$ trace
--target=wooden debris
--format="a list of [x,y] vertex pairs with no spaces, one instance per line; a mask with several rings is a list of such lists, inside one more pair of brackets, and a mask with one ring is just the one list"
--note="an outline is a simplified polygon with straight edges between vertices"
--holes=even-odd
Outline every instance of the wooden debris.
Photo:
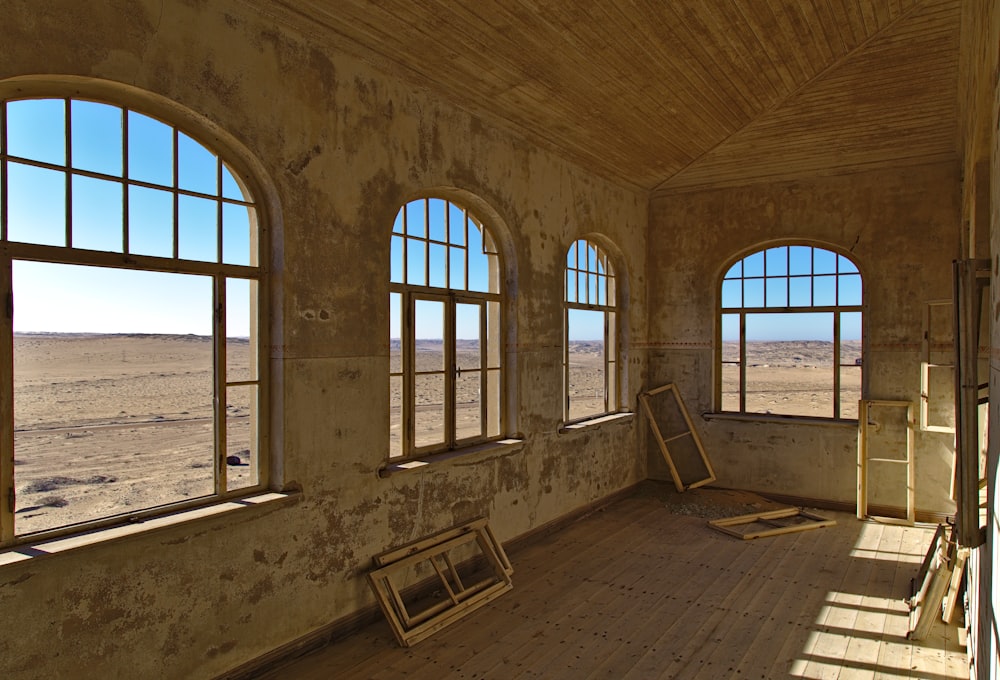
[[[796,507],[787,508],[708,521],[712,528],[735,537],[747,540],[815,529],[835,525],[836,521],[825,518]],[[751,524],[766,524],[771,528],[743,531],[732,528]],[[803,518],[808,521],[799,521]]]

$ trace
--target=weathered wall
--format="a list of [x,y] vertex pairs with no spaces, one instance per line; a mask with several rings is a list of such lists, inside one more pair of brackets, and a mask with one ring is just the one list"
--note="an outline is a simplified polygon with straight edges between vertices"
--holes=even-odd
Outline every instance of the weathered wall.
[[[1000,137],[997,133],[997,123],[1000,119],[1000,57],[996,48],[1000,42],[1000,9],[995,2],[963,4],[961,63],[960,79],[963,129],[962,146],[964,159],[963,224],[968,235],[967,242],[975,244],[972,256],[990,259],[992,268],[989,313],[983,321],[990,328],[989,373],[990,395],[1000,395],[1000,261],[996,258],[1000,250]],[[987,483],[986,543],[971,553],[968,565],[969,644],[972,679],[985,680],[1000,677],[1000,599],[996,590],[1000,581],[1000,433],[995,425],[988,430],[988,455],[985,468]],[[994,424],[1000,422],[1000,400],[994,397],[990,401],[988,419]],[[988,250],[982,246],[983,235],[988,235]]]
[[[650,262],[659,265],[650,269],[649,385],[677,382],[691,412],[712,412],[719,282],[726,268],[738,257],[767,244],[803,239],[850,253],[861,269],[864,283],[867,398],[919,401],[921,336],[925,301],[951,297],[951,262],[959,253],[959,181],[957,165],[942,165],[658,196],[650,203]],[[759,422],[697,418],[697,422],[721,485],[816,499],[853,503],[856,497],[857,426],[851,425]],[[944,512],[954,509],[948,493],[952,457],[948,434],[918,433],[916,442],[917,510]],[[886,474],[873,468],[870,502],[905,508],[905,480],[902,470]],[[647,447],[651,477],[663,477],[667,471],[655,447]]]
[[[220,127],[224,145],[248,154],[238,165],[261,170],[259,189],[272,219],[272,442],[279,486],[301,487],[300,501],[244,514],[239,520],[209,519],[111,544],[0,568],[0,653],[5,678],[78,677],[206,678],[214,676],[373,602],[363,578],[373,553],[484,513],[502,541],[515,537],[645,477],[638,418],[561,435],[562,267],[567,246],[582,234],[601,233],[617,246],[628,278],[628,345],[645,346],[645,271],[646,199],[567,163],[311,38],[249,14],[238,0],[80,3],[73,0],[20,0],[4,3],[4,38],[0,43],[0,79],[44,73],[99,78],[164,96]],[[430,188],[476,197],[494,210],[508,260],[512,321],[508,355],[515,405],[508,433],[525,439],[519,450],[461,458],[381,479],[375,473],[388,451],[388,325],[389,231],[399,205]],[[634,403],[645,357],[634,346],[629,352],[627,403]]]

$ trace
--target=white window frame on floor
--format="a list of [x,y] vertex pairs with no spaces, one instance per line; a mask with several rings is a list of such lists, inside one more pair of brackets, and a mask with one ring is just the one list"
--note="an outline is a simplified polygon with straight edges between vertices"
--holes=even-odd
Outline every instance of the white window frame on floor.
[[[620,351],[621,345],[618,296],[619,287],[616,279],[615,268],[606,250],[594,242],[584,238],[574,242],[567,251],[564,285],[563,381],[563,419],[565,423],[576,423],[616,413],[620,410]],[[570,315],[573,310],[598,312],[603,315],[603,365],[604,385],[602,410],[571,418],[570,335]]]
[[[390,414],[390,442],[388,459],[394,461],[459,449],[502,438],[505,431],[506,390],[504,370],[503,289],[503,258],[494,236],[484,222],[466,207],[452,199],[428,194],[409,201],[401,207],[395,219],[391,239],[390,306],[391,327],[399,327],[400,343],[397,357],[391,349],[389,379],[390,395],[394,380],[402,384],[399,421],[394,423]],[[419,368],[416,353],[418,319],[417,306],[422,301],[442,304],[442,366],[427,370]],[[417,410],[421,407],[418,377],[440,375],[444,382],[440,441],[420,442],[416,431]],[[457,425],[457,381],[471,373],[478,373],[480,378],[479,432],[462,437]],[[457,333],[456,314],[461,307],[479,308],[479,367],[461,367],[456,350]],[[484,257],[488,267],[485,291],[470,288],[470,256]],[[481,253],[472,253],[470,240],[472,229],[480,233]],[[432,251],[444,254],[434,267]],[[432,222],[441,231],[431,234]],[[394,437],[392,427],[400,429]],[[411,251],[421,253],[413,257]]]
[[[265,229],[246,180],[208,143],[200,142],[198,134],[133,104],[134,93],[127,104],[103,93],[108,87],[95,85],[102,95],[35,94],[0,98],[0,299],[5,304],[0,315],[0,358],[8,368],[0,382],[0,418],[3,422],[0,455],[0,546],[7,546],[171,512],[256,493],[268,486],[269,457],[262,443],[267,415],[266,393],[267,363],[261,334],[266,316],[266,282],[261,264]],[[16,297],[12,276],[15,261],[205,276],[212,280],[213,432],[211,458],[214,462],[212,495],[129,511],[125,506],[96,519],[31,533],[18,534],[15,520],[14,439],[13,315]],[[57,198],[65,204],[65,235],[61,244],[45,244],[9,239],[8,209],[15,198],[8,188],[9,169],[16,166],[61,173],[66,194]],[[64,162],[58,162],[14,155],[9,151],[7,104],[27,100],[42,100],[64,104]],[[121,112],[121,138],[112,141],[122,149],[121,170],[110,174],[74,165],[72,136],[74,103],[107,105]],[[80,178],[120,186],[121,212],[112,221],[121,232],[119,244],[109,251],[74,247],[74,180]],[[170,195],[173,200],[172,253],[155,256],[130,251],[130,225],[144,216],[130,214],[128,203],[132,189],[156,190]],[[138,180],[129,175],[129,121],[133,114],[161,123],[172,131],[172,168],[168,169],[172,181],[160,183]],[[256,484],[230,490],[227,480],[227,390],[250,389],[250,447],[256,467]],[[248,281],[250,304],[249,375],[237,380],[227,375],[227,285],[231,281]],[[185,197],[215,203],[217,251],[212,259],[193,260],[180,257],[179,235],[185,227],[177,206]],[[178,144],[184,135],[183,143],[196,143],[215,158],[215,194],[183,188],[178,178]],[[248,252],[239,264],[227,253],[223,214],[226,208],[246,209],[250,231]],[[74,93],[87,91],[87,87],[73,87]]]
[[[747,316],[766,314],[804,314],[827,313],[832,314],[833,362],[833,411],[830,415],[812,416],[776,413],[772,415],[791,418],[814,418],[842,420],[841,371],[845,369],[861,371],[863,381],[863,364],[841,362],[841,319],[843,314],[861,314],[862,343],[864,330],[863,278],[858,266],[846,255],[826,246],[797,242],[770,244],[746,254],[727,268],[719,284],[716,347],[715,409],[719,412],[752,415],[771,415],[747,410]],[[739,367],[739,409],[723,411],[723,370],[726,365]],[[725,359],[723,351],[723,319],[727,316],[738,316],[739,357],[736,361]],[[810,248],[809,272],[792,272],[790,248]],[[843,277],[856,277],[859,288],[857,304],[841,304]],[[830,278],[833,288],[833,304],[816,304],[817,278]],[[792,300],[792,282],[809,280],[809,303]],[[817,252],[832,257],[835,264],[831,270],[817,271]],[[769,257],[779,259],[784,251],[784,263],[775,267],[778,273],[770,273]],[[747,262],[760,255],[763,262],[759,270],[755,267],[749,275]],[[727,303],[728,287],[738,291],[739,304]],[[760,305],[744,306],[749,296],[762,301]]]

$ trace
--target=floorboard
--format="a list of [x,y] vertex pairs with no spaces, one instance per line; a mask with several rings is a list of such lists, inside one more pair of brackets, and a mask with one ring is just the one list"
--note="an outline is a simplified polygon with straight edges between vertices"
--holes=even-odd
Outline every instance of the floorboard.
[[830,678],[839,680],[905,678],[968,678],[966,657],[955,628],[938,622],[926,640],[916,643],[906,639],[909,587],[933,535],[934,526],[905,527],[859,520],[846,513],[819,513],[837,520],[836,526],[753,540],[741,540],[710,529],[706,519],[743,514],[748,510],[713,506],[713,499],[732,502],[732,493],[700,488],[686,493],[681,504],[671,486],[650,484],[634,495],[512,552],[514,590],[408,650],[397,646],[385,621],[262,675],[258,679],[341,680],[536,678],[609,680],[615,678],[714,680],[721,678]]

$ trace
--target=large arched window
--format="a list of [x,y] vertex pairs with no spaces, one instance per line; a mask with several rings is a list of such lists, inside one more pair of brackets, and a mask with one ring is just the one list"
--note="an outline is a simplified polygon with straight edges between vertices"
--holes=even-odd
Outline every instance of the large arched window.
[[0,490],[13,496],[0,505],[3,544],[36,534],[197,504],[264,486],[266,465],[259,446],[262,370],[258,338],[261,291],[259,232],[255,203],[224,159],[190,133],[152,116],[110,102],[58,97],[0,101],[0,291],[6,301],[0,324],[0,359],[14,371],[0,382],[0,412],[3,422],[0,450]]
[[718,405],[722,411],[831,418],[856,418],[861,391],[862,351],[862,277],[856,265],[847,257],[822,248],[805,245],[782,245],[755,252],[732,264],[721,282],[720,299],[721,311],[718,350],[719,368],[717,382]]
[[453,449],[500,437],[503,426],[503,389],[501,325],[502,290],[501,261],[495,240],[482,221],[463,206],[446,199],[428,197],[410,201],[400,209],[394,222],[391,243],[390,316],[390,459]]
[[564,383],[564,421],[574,421],[603,415],[618,411],[618,358],[617,289],[614,269],[605,251],[593,242],[582,238],[571,245],[567,253],[564,305],[564,348],[563,361]]

